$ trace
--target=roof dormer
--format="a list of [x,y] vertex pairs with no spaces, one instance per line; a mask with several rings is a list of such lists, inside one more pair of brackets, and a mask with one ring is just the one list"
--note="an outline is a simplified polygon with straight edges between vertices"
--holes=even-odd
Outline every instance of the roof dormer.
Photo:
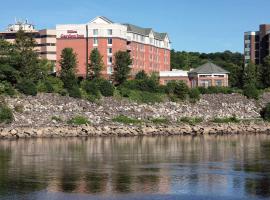
[[107,18],[102,16],[99,16],[95,18],[88,23],[89,24],[113,24],[113,22]]

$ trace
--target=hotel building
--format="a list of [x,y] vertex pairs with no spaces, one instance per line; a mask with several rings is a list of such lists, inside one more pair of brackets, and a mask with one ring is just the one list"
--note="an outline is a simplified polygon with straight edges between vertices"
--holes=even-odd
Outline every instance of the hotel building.
[[0,38],[2,38],[9,42],[14,43],[16,38],[16,34],[19,30],[23,30],[27,34],[31,35],[35,40],[36,41],[36,45],[35,49],[38,53],[40,57],[41,58],[46,59],[54,63],[56,62],[56,32],[54,29],[50,29],[36,30],[34,26],[26,21],[24,22],[16,21],[15,24],[12,24],[8,26],[8,28],[4,31],[0,32]]
[[262,64],[265,57],[269,55],[270,55],[270,24],[263,24],[259,26],[259,31],[253,31],[245,32],[244,35],[244,48],[245,64],[251,62],[255,64]]
[[170,40],[167,33],[159,33],[150,28],[142,28],[134,25],[115,23],[105,17],[98,16],[87,24],[73,24],[57,25],[56,30],[57,42],[56,40],[57,52],[57,71],[60,71],[59,61],[61,57],[61,53],[64,48],[73,48],[73,49],[77,55],[78,63],[78,75],[82,77],[86,77],[86,67],[89,62],[89,55],[94,48],[97,48],[103,57],[104,69],[102,72],[103,76],[109,78],[113,72],[114,53],[118,51],[125,51],[129,52],[133,61],[131,75],[134,76],[139,71],[143,70],[148,73],[170,70]]

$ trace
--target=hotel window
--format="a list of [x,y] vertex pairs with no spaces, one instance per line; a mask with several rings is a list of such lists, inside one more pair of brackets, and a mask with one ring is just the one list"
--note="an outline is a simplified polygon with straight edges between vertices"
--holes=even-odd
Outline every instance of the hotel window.
[[207,88],[211,86],[211,80],[200,80],[200,82],[199,86],[201,86]]
[[144,40],[144,36],[140,36],[141,43],[142,42],[146,41]]
[[110,54],[108,55],[112,54],[112,48],[107,48],[107,54]]
[[222,86],[222,80],[216,80],[215,82],[215,86]]
[[108,39],[107,43],[108,41],[108,45],[112,45],[112,38],[108,38]]
[[109,36],[110,35],[111,37],[112,33],[112,29],[108,29],[107,31]]
[[93,29],[93,35],[96,36],[98,35],[98,29]]
[[150,44],[153,44],[153,40],[154,39],[150,38]]
[[98,38],[94,38],[93,41],[94,46],[98,46]]
[[112,61],[113,59],[110,55],[108,58],[108,64],[112,64]]

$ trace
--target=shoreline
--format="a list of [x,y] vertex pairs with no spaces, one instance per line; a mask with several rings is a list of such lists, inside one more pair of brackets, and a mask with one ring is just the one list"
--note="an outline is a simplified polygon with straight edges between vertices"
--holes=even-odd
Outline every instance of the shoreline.
[[0,140],[7,139],[34,138],[54,138],[77,137],[124,137],[147,136],[157,136],[186,135],[193,136],[216,135],[224,135],[257,134],[270,134],[270,123],[252,124],[245,124],[242,123],[238,124],[215,124],[193,125],[182,124],[178,125],[144,125],[140,126],[122,125],[98,125],[68,126],[42,127],[14,127],[16,128],[9,127],[0,129]]

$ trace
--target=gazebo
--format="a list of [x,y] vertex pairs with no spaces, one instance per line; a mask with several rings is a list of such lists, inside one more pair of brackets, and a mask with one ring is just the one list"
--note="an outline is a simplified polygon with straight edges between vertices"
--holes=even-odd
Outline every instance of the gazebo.
[[228,87],[229,83],[228,82],[228,78],[229,72],[218,66],[210,62],[207,63],[195,69],[190,71],[188,74],[191,84],[191,86],[192,88],[197,87],[208,87],[213,86]]

